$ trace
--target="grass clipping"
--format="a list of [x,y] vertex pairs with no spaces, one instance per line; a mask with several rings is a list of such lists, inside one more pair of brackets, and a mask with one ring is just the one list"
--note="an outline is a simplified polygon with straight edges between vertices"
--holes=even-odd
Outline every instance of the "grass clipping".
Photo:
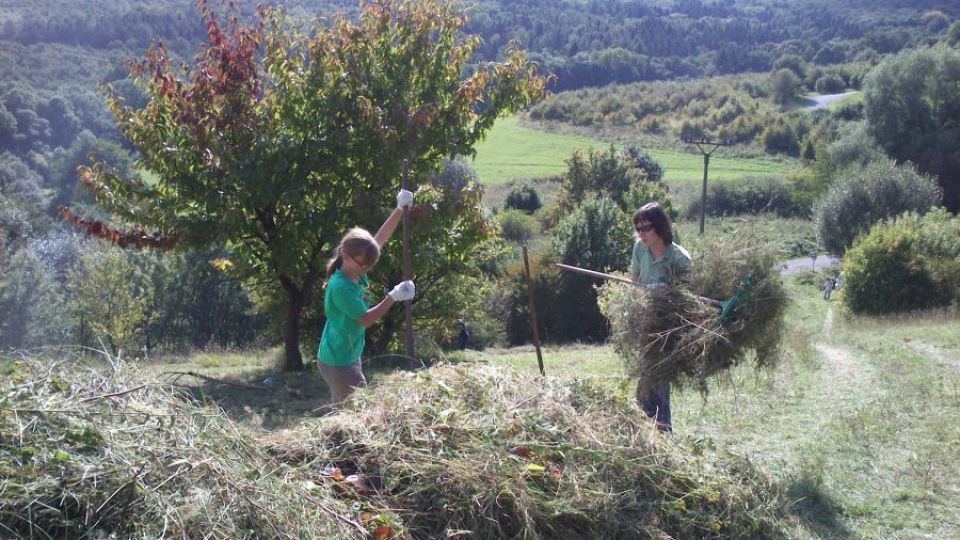
[[75,367],[58,372],[31,363],[5,368],[0,422],[0,537],[348,538],[708,538],[788,537],[798,529],[780,489],[743,460],[711,461],[662,436],[627,400],[594,383],[541,378],[483,365],[440,366],[414,373],[397,373],[356,394],[346,411],[321,418],[305,418],[275,433],[231,421],[220,409],[188,400],[161,384],[141,379],[133,366],[103,373]]
[[[694,254],[694,266],[688,284],[648,289],[611,281],[600,287],[600,308],[611,323],[611,339],[630,376],[639,380],[640,392],[663,382],[694,384],[703,394],[707,393],[709,378],[740,363],[752,354],[757,367],[770,367],[778,361],[787,299],[773,253],[760,248],[744,248],[742,242],[723,240],[705,246]],[[699,297],[725,300],[734,296],[746,275],[754,281],[744,292],[723,323],[719,323],[720,310]]]

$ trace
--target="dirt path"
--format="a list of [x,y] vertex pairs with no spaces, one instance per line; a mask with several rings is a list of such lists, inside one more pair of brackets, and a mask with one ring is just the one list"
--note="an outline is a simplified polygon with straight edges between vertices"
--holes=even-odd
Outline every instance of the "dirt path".
[[827,107],[831,102],[858,93],[855,91],[846,92],[835,94],[830,94],[808,97],[803,97],[806,107],[809,109],[818,109]]
[[781,275],[788,275],[796,273],[803,270],[821,270],[827,267],[839,265],[841,259],[828,254],[821,254],[815,259],[808,257],[804,257],[789,259],[780,263]]
[[873,367],[858,361],[847,349],[829,344],[832,338],[834,322],[834,307],[829,307],[826,314],[820,341],[814,346],[824,361],[824,365],[820,372],[822,382],[819,386],[833,399],[841,399],[845,396],[859,396],[867,386],[873,376]]

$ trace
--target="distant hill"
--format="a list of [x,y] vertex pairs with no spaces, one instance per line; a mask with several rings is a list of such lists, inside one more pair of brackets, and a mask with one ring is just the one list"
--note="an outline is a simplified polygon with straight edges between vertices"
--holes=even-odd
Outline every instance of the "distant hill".
[[[929,0],[836,1],[832,0],[583,0],[479,0],[467,4],[467,32],[481,36],[477,60],[496,60],[509,40],[516,40],[543,69],[556,75],[553,91],[602,87],[609,84],[662,80],[688,80],[727,74],[767,72],[780,65],[825,66],[830,69],[849,64],[871,65],[881,56],[916,44],[936,41],[960,15],[959,3]],[[101,0],[5,0],[0,15],[0,171],[32,171],[30,184],[39,183],[40,194],[59,193],[37,207],[55,207],[57,197],[67,196],[73,190],[75,163],[104,142],[123,144],[96,88],[99,83],[109,83],[133,105],[145,98],[127,78],[127,61],[142,56],[151,41],[162,40],[175,57],[190,58],[205,35],[195,0],[149,0],[105,2]],[[281,3],[292,15],[312,19],[337,12],[356,12],[357,0],[287,0]],[[635,112],[622,107],[622,114],[592,113],[590,104],[576,104],[584,115],[612,123],[639,121]],[[735,131],[742,140],[753,140],[763,127],[758,123]],[[252,13],[259,0],[238,0],[242,13]],[[845,85],[859,74],[844,70]],[[712,126],[692,125],[691,129],[708,129]],[[547,120],[553,112],[541,110]],[[209,4],[223,10],[217,0]]]

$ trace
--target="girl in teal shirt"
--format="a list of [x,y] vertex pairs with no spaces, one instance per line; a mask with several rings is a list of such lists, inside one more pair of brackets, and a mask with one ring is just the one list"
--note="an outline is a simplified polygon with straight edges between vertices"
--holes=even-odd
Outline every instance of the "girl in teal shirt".
[[367,274],[379,259],[381,247],[390,239],[400,220],[403,208],[412,206],[413,198],[412,193],[403,189],[397,195],[397,206],[374,236],[362,228],[351,229],[344,236],[327,265],[327,280],[324,299],[324,311],[326,319],[317,354],[317,365],[321,376],[330,388],[332,405],[338,406],[358,387],[366,387],[366,381],[362,371],[360,361],[365,342],[365,330],[379,320],[395,302],[413,300],[415,293],[415,287],[412,281],[405,281],[397,285],[378,303],[371,308],[367,293]]

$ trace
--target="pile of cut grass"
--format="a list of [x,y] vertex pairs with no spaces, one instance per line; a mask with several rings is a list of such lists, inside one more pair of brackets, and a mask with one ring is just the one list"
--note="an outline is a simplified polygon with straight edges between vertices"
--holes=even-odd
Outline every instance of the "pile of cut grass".
[[712,462],[692,454],[661,433],[626,400],[591,382],[569,382],[523,375],[482,364],[447,366],[389,376],[376,386],[357,393],[345,411],[319,418],[306,418],[298,426],[273,433],[233,422],[217,408],[197,404],[159,382],[147,380],[132,366],[116,364],[114,369],[45,368],[39,360],[5,364],[0,416],[0,536],[72,537],[114,534],[121,537],[308,538],[438,538],[470,534],[480,538],[696,537],[751,538],[792,536],[799,528],[778,488],[744,460]]
[[255,426],[234,423],[218,408],[203,406],[186,397],[190,394],[148,378],[135,365],[118,362],[105,366],[72,360],[69,364],[34,359],[15,362],[0,360],[0,483],[0,537],[50,538],[113,537],[306,538],[350,538],[349,528],[335,517],[350,513],[348,506],[327,491],[311,495],[301,484],[298,471],[276,465],[262,449]]
[[[759,368],[770,368],[778,362],[787,298],[777,267],[774,251],[742,237],[720,239],[700,246],[694,253],[694,266],[688,284],[650,288],[626,286],[611,281],[601,288],[600,301],[602,310],[611,323],[611,339],[630,376],[639,379],[638,395],[644,395],[646,390],[664,381],[695,385],[704,395],[708,392],[708,379],[752,357]],[[742,286],[741,296],[723,320],[719,309],[703,299],[727,300],[735,296]]]
[[629,401],[590,381],[565,382],[481,364],[463,364],[394,375],[373,391],[358,393],[347,411],[275,436],[270,452],[281,460],[358,479],[363,506],[393,531],[411,538],[454,537],[466,531],[479,538],[758,538],[787,536],[796,523],[786,517],[786,505],[775,486],[747,462],[710,463],[687,452],[661,433]]

